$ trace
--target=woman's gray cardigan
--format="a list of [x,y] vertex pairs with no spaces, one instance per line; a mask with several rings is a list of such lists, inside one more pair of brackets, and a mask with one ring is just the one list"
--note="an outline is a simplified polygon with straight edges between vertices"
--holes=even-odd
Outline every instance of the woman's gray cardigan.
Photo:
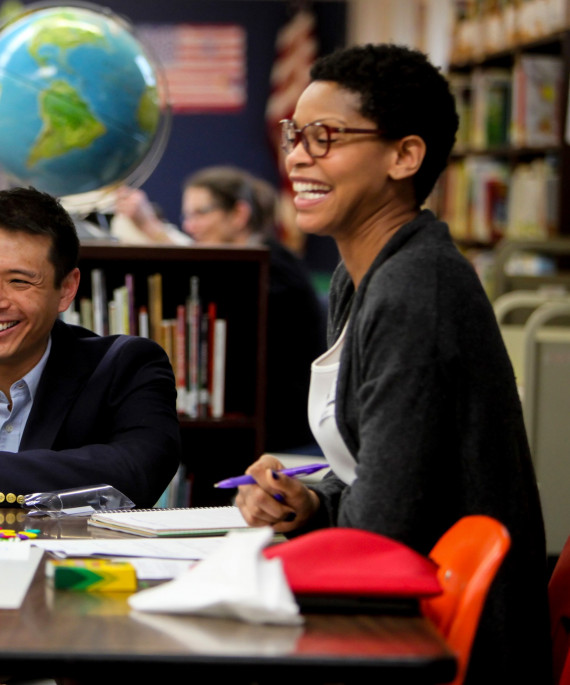
[[475,272],[452,243],[447,226],[425,210],[395,234],[377,256],[356,292],[342,263],[335,272],[330,289],[329,344],[337,338],[350,315],[341,361],[336,398],[336,416],[340,432],[358,464],[356,481],[350,488],[332,474],[316,487],[322,508],[310,527],[337,526],[359,527],[395,538],[426,554],[437,540],[461,516],[484,513],[503,521],[512,536],[512,549],[494,585],[477,642],[469,682],[519,682],[517,667],[522,666],[523,682],[549,682],[545,672],[548,646],[545,571],[545,546],[542,518],[514,375],[491,306]]

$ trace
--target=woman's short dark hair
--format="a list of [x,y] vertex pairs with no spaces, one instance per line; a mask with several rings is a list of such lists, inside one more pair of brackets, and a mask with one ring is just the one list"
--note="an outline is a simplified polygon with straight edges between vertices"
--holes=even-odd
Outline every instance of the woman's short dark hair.
[[447,81],[438,69],[431,64],[423,53],[402,46],[390,44],[370,44],[337,51],[316,61],[311,70],[311,79],[321,81],[332,81],[360,96],[360,114],[375,122],[382,131],[382,137],[388,140],[397,140],[408,135],[419,135],[426,143],[426,154],[421,167],[413,178],[417,204],[421,205],[429,194],[445,166],[454,143],[458,124],[455,102]]
[[31,187],[27,188],[18,187],[0,191],[0,228],[9,231],[15,232],[19,231],[35,235],[43,235],[51,238],[51,245],[48,257],[54,267],[55,275],[54,287],[60,287],[64,277],[68,274],[77,266],[79,253],[79,242],[74,224],[70,216],[57,199],[47,193],[41,192]]
[[187,177],[183,184],[183,191],[192,186],[206,188],[211,194],[217,205],[225,211],[231,211],[236,205],[238,201],[245,201],[250,207],[249,227],[252,232],[257,233],[271,231],[271,219],[270,215],[274,214],[276,198],[275,192],[272,194],[272,187],[261,179],[256,178],[246,170],[231,166],[215,166],[205,168]]

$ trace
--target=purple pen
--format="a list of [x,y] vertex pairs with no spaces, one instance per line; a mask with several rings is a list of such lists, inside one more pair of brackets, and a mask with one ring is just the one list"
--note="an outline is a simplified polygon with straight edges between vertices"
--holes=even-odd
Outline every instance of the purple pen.
[[[294,477],[300,475],[306,475],[311,474],[328,466],[328,464],[320,462],[291,468],[287,468],[277,472],[277,473],[286,475],[290,477]],[[241,485],[254,484],[255,480],[249,474],[226,479],[214,484],[214,487],[219,488],[235,488]]]

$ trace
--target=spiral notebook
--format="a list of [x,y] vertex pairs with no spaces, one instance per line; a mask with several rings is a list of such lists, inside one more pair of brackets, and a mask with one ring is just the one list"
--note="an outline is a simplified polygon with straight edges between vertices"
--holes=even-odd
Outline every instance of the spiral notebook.
[[132,510],[125,510],[93,514],[88,521],[88,525],[149,537],[172,536],[195,536],[218,535],[224,534],[232,530],[243,529],[248,527],[238,508],[233,506],[209,507]]

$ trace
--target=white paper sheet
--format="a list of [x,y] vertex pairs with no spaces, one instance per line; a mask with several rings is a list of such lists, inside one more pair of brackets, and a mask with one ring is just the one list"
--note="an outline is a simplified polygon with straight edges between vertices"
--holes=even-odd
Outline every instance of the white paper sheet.
[[263,548],[272,540],[273,532],[270,527],[262,527],[246,532],[232,532],[223,538],[223,543],[216,552],[187,572],[167,583],[141,591],[129,597],[128,603],[135,610],[161,613],[192,614],[220,617],[229,617],[253,623],[284,625],[299,625],[304,622],[287,582],[280,559],[267,559],[262,555]]
[[[13,548],[13,557],[9,559],[9,552],[5,551],[0,564],[0,609],[17,609],[21,606],[32,581],[43,554],[43,550],[31,547],[24,541],[20,543],[10,543],[6,542],[0,543]],[[25,558],[24,555],[27,548],[27,554]]]
[[86,557],[103,556],[136,557],[163,559],[201,560],[217,549],[224,537],[204,537],[202,538],[173,538],[97,539],[35,539],[31,541],[32,545],[43,549],[61,557]]

